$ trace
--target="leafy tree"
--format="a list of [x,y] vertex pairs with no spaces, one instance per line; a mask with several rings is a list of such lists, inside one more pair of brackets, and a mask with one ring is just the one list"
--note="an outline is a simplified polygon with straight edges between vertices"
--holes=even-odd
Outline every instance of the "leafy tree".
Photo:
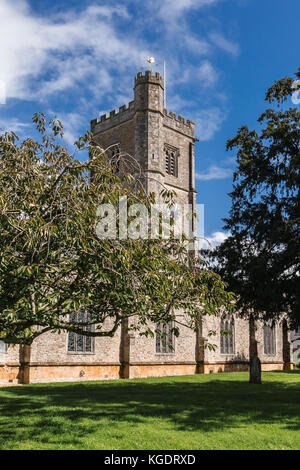
[[[230,237],[212,254],[217,257],[219,273],[237,295],[237,307],[242,316],[250,316],[251,360],[255,356],[256,346],[253,331],[255,320],[259,318],[268,321],[273,321],[282,317],[283,312],[288,316],[291,326],[300,321],[300,307],[299,303],[300,291],[300,197],[299,193],[300,179],[300,113],[298,108],[286,106],[286,100],[290,99],[295,90],[294,78],[283,78],[267,90],[266,99],[269,103],[277,102],[279,107],[267,108],[258,119],[261,126],[260,132],[249,130],[247,126],[241,127],[234,138],[227,140],[227,150],[237,149],[237,169],[234,175],[234,186],[231,194],[231,208],[229,216],[225,221],[225,229],[230,231]],[[300,79],[300,68],[296,75]]]
[[[154,200],[153,195],[147,196],[131,175],[117,172],[115,166],[108,161],[103,150],[93,144],[92,136],[88,133],[77,141],[75,154],[70,155],[62,142],[63,130],[60,121],[51,120],[47,131],[45,116],[37,113],[33,119],[41,136],[38,141],[29,138],[21,142],[14,133],[6,133],[0,137],[0,218],[1,224],[0,241],[1,245],[0,266],[0,338],[8,343],[30,345],[35,338],[49,331],[56,332],[67,331],[89,336],[113,336],[119,326],[127,319],[134,318],[134,328],[144,335],[152,334],[153,324],[175,321],[174,333],[178,335],[178,326],[174,311],[184,309],[188,326],[196,328],[200,317],[206,314],[217,314],[221,305],[230,305],[232,297],[218,275],[206,269],[200,260],[189,256],[183,241],[173,239],[138,239],[99,238],[96,232],[98,207],[102,204],[111,204],[117,208],[120,196],[127,196],[128,206],[136,202],[143,203],[148,209]],[[88,319],[84,323],[75,321],[70,314],[81,309],[89,311]],[[82,162],[75,158],[80,151],[89,152],[89,158]],[[165,198],[171,201],[172,195],[165,191]]]

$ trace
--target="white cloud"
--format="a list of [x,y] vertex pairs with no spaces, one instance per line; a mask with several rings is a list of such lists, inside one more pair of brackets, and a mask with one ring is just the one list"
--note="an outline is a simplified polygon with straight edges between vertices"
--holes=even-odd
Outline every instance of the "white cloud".
[[203,249],[207,249],[212,250],[221,244],[230,236],[230,232],[225,232],[217,231],[212,233],[209,237],[205,237],[202,242],[201,244],[201,248]]
[[212,64],[209,60],[202,61],[198,66],[192,66],[186,67],[181,75],[179,73],[175,73],[176,79],[171,81],[174,82],[174,85],[178,85],[180,83],[184,83],[193,82],[199,84],[199,83],[203,86],[207,87],[208,86],[213,86],[217,82],[218,78],[218,73]]
[[[218,99],[218,91],[213,88],[218,80],[219,74],[209,56],[216,47],[220,47],[234,55],[238,51],[238,46],[217,33],[195,33],[189,27],[189,13],[216,4],[223,0],[150,0],[142,5],[136,0],[127,0],[127,3],[134,2],[142,9],[142,24],[139,18],[131,18],[124,4],[103,0],[100,5],[94,0],[90,0],[90,6],[79,11],[71,7],[63,12],[40,15],[31,10],[29,0],[0,0],[0,80],[5,81],[7,98],[47,102],[53,97],[57,98],[71,91],[74,96],[74,106],[67,108],[73,120],[80,112],[85,122],[91,118],[97,104],[108,107],[111,100],[113,106],[126,104],[128,90],[132,82],[132,75],[139,69],[149,54],[154,56],[158,50],[160,57],[168,57],[168,96],[181,115],[187,110],[189,115],[196,123],[196,135],[202,140],[210,140],[220,128],[226,116],[218,107],[212,107],[194,112],[197,107],[197,94],[189,104],[176,88],[178,84],[186,85],[190,84],[199,85],[199,92],[209,87],[216,92],[212,95],[215,103]],[[149,28],[158,23],[158,36],[154,35],[148,45],[141,39],[146,20]],[[187,48],[192,52],[194,62],[188,62]],[[67,139],[71,140],[76,132],[69,130]],[[131,34],[121,26],[127,26],[132,23]],[[85,114],[81,112],[81,105],[86,100],[84,107]],[[104,95],[107,99],[105,104],[101,103]],[[119,101],[124,95],[124,102]]]
[[236,165],[237,161],[236,162],[236,157],[234,156],[229,156],[222,160],[222,164],[223,163],[226,165]]
[[195,127],[195,133],[198,138],[202,141],[206,141],[211,139],[220,128],[226,117],[224,112],[221,109],[213,107],[215,108],[210,108],[199,111],[194,115]]
[[196,172],[195,176],[197,180],[208,181],[210,180],[225,179],[232,176],[233,174],[233,170],[229,168],[225,168],[219,167],[215,165],[211,165],[205,172],[201,173]]
[[[120,75],[140,68],[149,52],[147,47],[140,38],[140,30],[132,28],[132,34],[122,34],[121,19],[127,26],[129,21],[133,21],[124,5],[118,4],[93,4],[79,12],[71,8],[63,13],[39,16],[29,9],[29,0],[17,0],[12,4],[10,0],[1,0],[0,7],[0,80],[5,81],[7,98],[14,98],[34,100],[45,100],[51,96],[74,88],[83,87],[90,90],[97,99],[114,90],[124,94],[126,90],[120,90],[120,84],[116,82]],[[172,30],[164,29],[167,41],[152,41],[153,52],[159,49],[161,56],[168,56],[171,42],[173,51],[174,39],[178,33],[182,39],[178,44],[178,49],[182,52],[187,48],[198,55],[209,55],[212,50],[211,41],[223,48],[232,49],[232,44],[224,38],[215,34],[208,41],[205,37],[195,36],[187,26],[188,12],[217,3],[222,0],[163,0],[159,2],[155,0],[142,6],[151,13],[150,22],[161,21],[166,22],[178,20],[177,26]],[[176,77],[177,82],[186,83],[198,81],[203,87],[212,86],[217,82],[218,74],[210,60],[205,60],[194,66],[183,66],[181,56],[173,53],[168,62],[169,82],[170,87],[175,81],[171,76]]]
[[214,32],[209,35],[211,41],[219,48],[224,51],[233,55],[233,56],[237,56],[239,53],[240,49],[239,45],[235,42],[231,41],[226,38],[220,33],[218,33]]
[[[0,78],[6,85],[7,98],[39,99],[56,92],[68,89],[84,81],[96,83],[96,76],[101,75],[97,85],[105,91],[109,89],[113,80],[112,72],[102,80],[104,73],[113,68],[117,67],[124,70],[126,64],[139,65],[146,54],[142,45],[138,46],[136,42],[130,37],[123,38],[112,19],[117,15],[128,20],[127,10],[123,7],[91,6],[75,15],[75,11],[69,11],[60,16],[38,17],[30,11],[28,1],[24,0],[17,0],[13,3],[8,0],[1,0],[0,9],[0,61],[1,65]],[[40,78],[46,76],[47,76],[42,83]]]
[[0,134],[1,134],[5,132],[13,132],[22,137],[23,134],[25,129],[31,126],[31,124],[25,123],[15,118],[10,118],[6,119],[1,119],[0,122]]
[[195,78],[197,81],[197,79],[201,81],[206,86],[211,86],[215,84],[217,80],[218,76],[217,72],[213,66],[209,61],[205,61],[200,65],[195,74]]
[[159,14],[163,19],[169,20],[172,18],[177,18],[181,16],[187,10],[198,9],[202,7],[209,6],[217,3],[221,0],[175,0],[177,1],[171,0],[165,0],[160,3],[159,10]]
[[186,47],[192,52],[199,55],[209,54],[211,51],[211,45],[204,39],[200,39],[196,37],[190,33],[186,33],[188,34],[183,34],[183,38],[182,38]]

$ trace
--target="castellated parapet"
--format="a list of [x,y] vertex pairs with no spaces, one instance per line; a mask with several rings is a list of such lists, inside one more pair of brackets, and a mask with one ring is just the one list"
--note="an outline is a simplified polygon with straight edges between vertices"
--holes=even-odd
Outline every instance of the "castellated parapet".
[[[91,121],[91,129],[94,139],[104,150],[117,144],[123,154],[129,154],[135,158],[144,176],[146,190],[150,192],[161,193],[162,187],[177,190],[179,203],[195,205],[194,146],[195,139],[194,134],[194,122],[186,119],[181,115],[166,110],[164,104],[164,81],[159,73],[152,74],[151,70],[144,73],[139,72],[134,79],[134,100],[130,102],[128,106],[121,106],[118,111],[113,110],[107,115],[103,115],[100,119]],[[170,160],[167,152],[171,152]]]
[[[110,128],[121,124],[133,118],[136,112],[148,109],[154,111],[159,111],[164,119],[164,125],[194,138],[194,122],[190,120],[186,120],[181,114],[177,116],[175,112],[172,111],[168,112],[163,106],[163,98],[164,82],[162,76],[157,72],[153,75],[151,71],[146,71],[143,75],[141,71],[136,75],[134,83],[135,97],[133,101],[129,102],[128,106],[124,105],[119,107],[118,111],[115,109],[106,114],[102,115],[99,119],[93,119],[91,122],[91,129],[94,134],[105,131]],[[146,90],[151,87],[153,84],[155,88],[159,87],[161,91],[157,96],[161,98],[159,103],[151,93],[147,96]]]
[[185,118],[181,115],[176,116],[176,113],[171,111],[168,115],[168,113],[166,109],[164,109],[164,125],[169,127],[182,133],[194,137],[194,127],[195,123],[193,121],[189,120],[185,121]]

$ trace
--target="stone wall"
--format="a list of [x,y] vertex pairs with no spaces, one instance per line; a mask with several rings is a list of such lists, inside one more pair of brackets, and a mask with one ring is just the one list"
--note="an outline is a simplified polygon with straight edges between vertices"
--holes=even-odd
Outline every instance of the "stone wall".
[[[48,333],[38,338],[29,349],[17,346],[8,348],[5,353],[0,352],[0,382],[42,382],[92,380],[187,374],[247,370],[249,365],[249,326],[247,321],[236,317],[234,338],[235,342],[234,354],[228,355],[220,354],[220,318],[205,317],[202,325],[197,333],[184,326],[180,326],[180,337],[175,339],[175,350],[168,354],[157,354],[155,338],[141,336],[136,332],[128,330],[128,325],[125,321],[113,338],[95,338],[93,353],[70,353],[67,348],[68,338],[67,333],[56,334]],[[164,109],[163,96],[164,86],[163,81],[158,73],[147,72],[136,75],[134,87],[134,100],[125,106],[91,121],[91,129],[94,139],[104,150],[117,142],[120,146],[121,154],[128,154],[135,158],[145,176],[144,183],[147,191],[156,193],[159,202],[159,193],[163,188],[175,190],[178,204],[191,204],[195,209],[196,199],[195,182],[194,123]],[[280,324],[276,324],[276,354],[272,356],[265,356],[263,346],[263,325],[259,323],[256,336],[263,370],[280,369],[291,366],[283,363],[283,351],[282,328]],[[178,165],[178,175],[174,176],[166,173],[165,155],[164,151],[165,143],[179,150]],[[208,342],[214,343],[217,347],[215,351],[203,347]],[[217,334],[209,339],[209,333],[213,329]],[[185,320],[182,312],[179,312],[180,320]]]
[[[234,355],[224,355],[220,353],[220,318],[214,317],[205,317],[203,321],[202,332],[199,340],[196,333],[188,327],[180,326],[180,335],[175,340],[175,347],[173,352],[166,354],[156,353],[156,338],[141,336],[136,332],[123,328],[123,338],[120,328],[113,338],[95,338],[95,348],[93,354],[87,354],[67,353],[67,334],[63,333],[59,335],[48,333],[38,338],[24,355],[21,351],[22,347],[17,346],[9,347],[0,365],[0,383],[26,383],[97,380],[172,375],[182,375],[198,373],[215,373],[231,371],[244,371],[249,369],[249,328],[248,321],[236,317],[234,335]],[[259,354],[262,364],[262,370],[281,370],[285,368],[292,368],[292,364],[284,364],[282,356],[282,327],[281,323],[276,324],[276,353],[273,357],[265,355],[263,349],[263,324],[258,322],[256,334]],[[201,356],[201,349],[202,339],[216,345],[215,352],[205,348]],[[215,331],[216,335],[208,338],[209,331]],[[181,323],[185,322],[184,315],[178,316]]]
[[[221,354],[220,349],[220,341],[221,337],[220,330],[220,318],[211,316],[203,319],[203,338],[216,346],[215,350],[206,349],[205,353],[204,368],[203,372],[209,373],[236,370],[247,370],[249,365],[249,320],[243,319],[236,315],[234,325],[234,353],[229,355]],[[258,354],[262,364],[262,370],[279,370],[292,368],[292,364],[289,361],[285,363],[283,356],[283,332],[282,321],[275,323],[275,334],[276,350],[274,355],[267,355],[264,351],[264,339],[263,322],[257,320],[256,325],[256,339],[258,343]],[[208,331],[215,331],[216,335],[209,338]],[[291,352],[291,346],[289,341],[288,346]],[[288,333],[288,340],[290,340],[290,333]]]

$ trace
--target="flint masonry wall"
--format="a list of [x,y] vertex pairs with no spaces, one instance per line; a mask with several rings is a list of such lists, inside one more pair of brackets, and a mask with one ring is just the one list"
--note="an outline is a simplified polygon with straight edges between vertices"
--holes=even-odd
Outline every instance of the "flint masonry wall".
[[94,343],[94,349],[92,353],[78,353],[68,352],[68,333],[57,334],[53,333],[47,333],[37,338],[24,354],[23,347],[18,346],[8,347],[7,352],[0,357],[0,382],[23,383],[31,383],[61,381],[70,381],[115,379],[120,378],[121,372],[120,347],[121,339],[121,329],[119,329],[113,338],[103,337],[95,338]]
[[8,346],[4,352],[0,354],[0,383],[18,383],[21,381],[20,368],[20,346]]
[[91,380],[115,378],[120,378],[120,328],[113,338],[105,337],[98,337],[94,339],[94,347],[93,352],[89,353],[68,352],[68,334],[63,332],[59,335],[52,333],[46,333],[35,340],[31,348],[30,365],[30,382],[36,382],[59,381],[70,380],[74,381],[83,380]]
[[[228,371],[239,371],[248,370],[249,366],[249,323],[246,319],[239,318],[236,314],[234,322],[234,354],[221,354],[220,349],[221,334],[220,331],[220,318],[209,316],[203,319],[203,337],[209,342],[217,346],[217,350],[210,350],[206,349],[202,370],[205,373],[212,373]],[[263,371],[288,369],[292,369],[291,359],[284,359],[283,348],[283,332],[282,321],[275,323],[275,335],[276,351],[274,355],[266,355],[264,352],[264,339],[263,322],[256,321],[256,340],[258,344],[258,354],[261,361]],[[290,333],[288,332],[287,337],[289,352],[291,351],[290,340]],[[215,331],[216,335],[210,338],[208,334],[211,330]]]
[[[156,343],[155,338],[146,338],[134,332],[129,332],[129,354],[128,359],[130,366],[128,376],[129,378],[153,376],[181,375],[192,374],[196,373],[197,368],[196,357],[196,336],[192,329],[179,325],[180,334],[178,338],[174,338],[174,350],[169,353],[156,353]],[[183,324],[186,320],[182,313],[178,312],[177,317]]]

